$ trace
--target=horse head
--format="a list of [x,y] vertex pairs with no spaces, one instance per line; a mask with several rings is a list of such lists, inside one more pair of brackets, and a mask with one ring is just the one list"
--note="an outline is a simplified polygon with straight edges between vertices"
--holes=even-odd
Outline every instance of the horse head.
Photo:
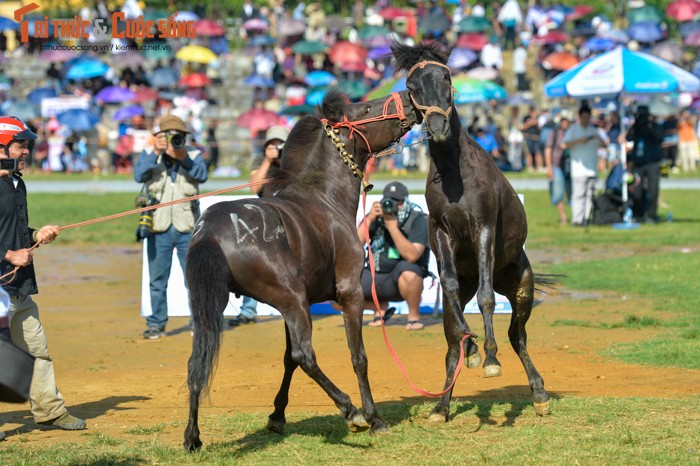
[[454,97],[454,89],[452,85],[450,71],[447,65],[448,56],[432,44],[421,44],[414,46],[408,46],[393,42],[391,49],[398,68],[406,70],[406,85],[413,103],[425,121],[430,135],[435,142],[445,142],[450,136],[450,117],[453,111]]
[[420,117],[415,108],[407,91],[398,92],[385,97],[358,103],[350,103],[346,96],[334,88],[326,96],[323,101],[317,108],[317,116],[335,129],[349,129],[348,139],[353,142],[352,151],[359,161],[365,161],[369,155],[374,154],[398,141],[415,124],[420,122]]

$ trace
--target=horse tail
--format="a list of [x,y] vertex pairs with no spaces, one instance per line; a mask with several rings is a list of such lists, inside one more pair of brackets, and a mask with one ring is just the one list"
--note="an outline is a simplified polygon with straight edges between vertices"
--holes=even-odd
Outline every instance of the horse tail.
[[217,241],[210,237],[206,237],[192,244],[188,252],[186,264],[186,277],[189,290],[189,298],[193,324],[193,343],[192,352],[188,366],[188,383],[191,390],[195,390],[199,394],[203,390],[207,393],[212,379],[220,348],[223,322],[222,314],[228,302],[229,293],[226,272],[229,268],[223,252]]
[[556,285],[560,283],[560,279],[565,278],[567,275],[559,274],[543,274],[535,273],[534,276],[535,290],[544,293],[548,293],[548,290],[553,289]]

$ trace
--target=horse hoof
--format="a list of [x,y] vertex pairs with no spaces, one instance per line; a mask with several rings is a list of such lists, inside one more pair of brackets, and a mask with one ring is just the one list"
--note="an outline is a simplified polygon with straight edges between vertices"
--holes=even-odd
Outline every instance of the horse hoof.
[[444,423],[448,422],[448,416],[442,413],[436,412],[434,412],[430,414],[428,418],[429,422],[436,423]]
[[484,366],[483,371],[484,378],[495,377],[499,377],[502,375],[502,371],[501,366],[497,365],[491,365],[487,366]]
[[390,431],[388,427],[383,422],[379,422],[374,425],[373,425],[370,430],[370,434],[373,435],[379,435],[388,434]]
[[534,402],[533,405],[534,405],[535,413],[540,416],[544,416],[550,414],[550,402],[549,400],[542,403],[538,403]]
[[352,416],[347,422],[349,428],[351,432],[356,433],[362,432],[367,430],[370,426],[369,425],[362,414],[358,412],[358,413]]
[[198,439],[193,440],[195,441],[186,440],[183,445],[187,452],[195,452],[199,450],[202,446],[202,442]]
[[271,419],[268,419],[267,428],[270,431],[276,433],[280,435],[284,435],[285,425],[285,423],[280,421],[276,421]]
[[482,358],[480,353],[478,351],[468,356],[465,362],[466,367],[469,368],[476,368],[480,366],[482,362]]

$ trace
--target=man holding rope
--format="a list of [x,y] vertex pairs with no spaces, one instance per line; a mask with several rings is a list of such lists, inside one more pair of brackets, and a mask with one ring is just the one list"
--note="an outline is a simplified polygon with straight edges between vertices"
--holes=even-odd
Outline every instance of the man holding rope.
[[[207,167],[200,151],[194,147],[186,146],[186,137],[190,132],[182,119],[173,115],[166,115],[153,127],[154,140],[153,147],[145,149],[138,158],[134,171],[134,177],[137,182],[145,184],[150,199],[160,204],[185,198],[197,194],[199,184],[205,182],[208,177]],[[143,335],[147,339],[158,339],[164,334],[168,319],[167,298],[167,285],[171,270],[173,250],[177,250],[177,255],[183,271],[185,270],[186,255],[193,229],[198,216],[198,200],[158,208],[154,211],[152,231],[148,234],[147,251],[150,279],[151,315],[147,317],[147,328]]]
[[45,333],[40,321],[38,307],[30,296],[38,292],[32,257],[32,244],[49,244],[59,235],[59,226],[47,225],[37,230],[28,226],[27,194],[21,174],[29,154],[29,143],[38,137],[20,119],[13,117],[0,117],[0,161],[4,169],[0,170],[0,242],[0,254],[3,259],[0,265],[0,274],[4,275],[18,267],[15,277],[1,285],[10,296],[9,314],[10,332],[13,343],[36,358],[30,392],[31,413],[37,423],[67,430],[81,430],[86,428],[86,422],[69,414],[61,394],[56,386],[52,360],[49,355]]

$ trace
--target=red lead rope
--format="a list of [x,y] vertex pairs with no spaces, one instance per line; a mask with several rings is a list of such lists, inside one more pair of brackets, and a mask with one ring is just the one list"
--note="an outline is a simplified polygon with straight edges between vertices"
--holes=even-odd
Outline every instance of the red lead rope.
[[[59,231],[88,225],[98,223],[152,210],[159,208],[166,207],[180,203],[193,201],[204,197],[221,194],[260,185],[266,184],[270,180],[264,180],[257,182],[253,182],[237,186],[222,189],[192,196],[160,204],[135,209],[106,216],[59,227]],[[9,277],[8,281],[0,283],[0,287],[6,285],[13,281],[20,266],[16,266],[12,271],[0,276],[0,282]],[[30,251],[39,247],[40,243],[38,242],[29,248]]]
[[[461,371],[462,366],[464,362],[464,342],[467,338],[471,337],[471,333],[466,333],[460,341],[460,354],[458,363],[453,376],[452,381],[448,387],[442,391],[436,393],[430,392],[415,385],[409,377],[403,364],[390,342],[383,319],[380,319],[385,342],[389,351],[402,374],[411,388],[417,393],[424,396],[436,398],[440,397],[449,392],[453,387]],[[369,262],[372,279],[372,286],[371,291],[374,304],[377,310],[380,309],[375,282],[375,267],[373,254],[370,245],[369,229],[367,220],[366,207],[366,193],[363,191],[363,223],[366,241],[369,257]],[[374,159],[370,159],[367,170],[367,175],[368,181]]]

